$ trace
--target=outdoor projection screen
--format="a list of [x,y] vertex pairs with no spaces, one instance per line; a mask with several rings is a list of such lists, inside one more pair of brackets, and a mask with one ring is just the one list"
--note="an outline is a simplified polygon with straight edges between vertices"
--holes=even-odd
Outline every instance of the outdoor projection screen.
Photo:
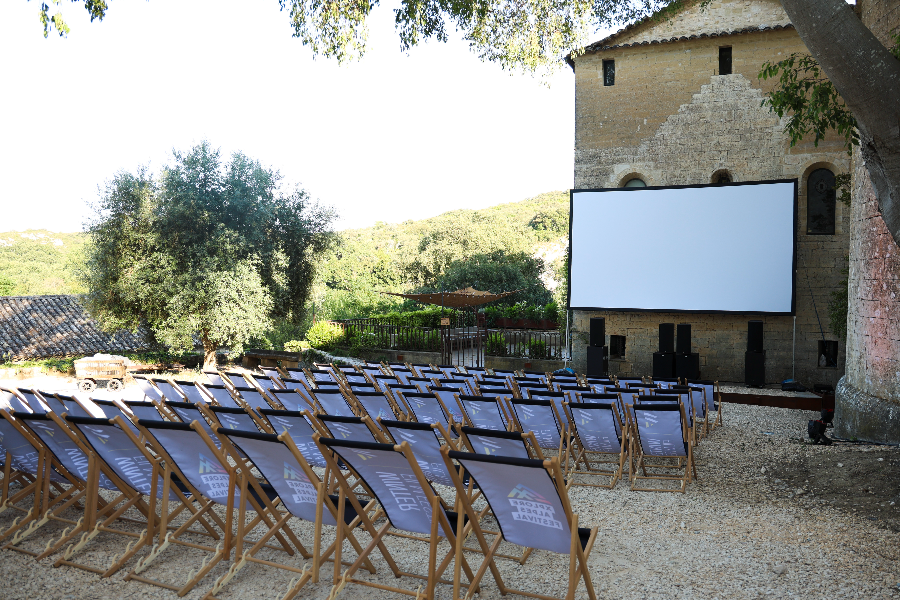
[[571,190],[570,235],[570,280],[569,308],[579,310],[616,310],[708,312],[732,312],[793,314],[795,293],[795,249],[797,180],[698,186]]

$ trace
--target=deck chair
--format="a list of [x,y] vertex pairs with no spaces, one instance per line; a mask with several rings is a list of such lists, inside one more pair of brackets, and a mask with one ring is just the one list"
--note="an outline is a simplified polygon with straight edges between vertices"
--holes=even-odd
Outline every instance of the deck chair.
[[134,400],[120,400],[116,403],[121,405],[131,420],[134,421],[138,419],[155,420],[167,420],[168,414],[164,416],[157,405],[151,402],[138,401]]
[[[472,503],[461,491],[466,487],[455,472],[450,471],[458,490],[457,497],[471,525],[471,530],[484,555],[482,563],[470,583],[465,598],[471,598],[485,573],[490,570],[502,596],[509,593],[547,600],[554,598],[540,593],[507,587],[494,561],[495,554],[502,540],[530,549],[544,550],[569,555],[569,567],[566,600],[573,600],[579,581],[583,580],[589,600],[596,600],[587,561],[597,536],[598,528],[579,528],[579,518],[572,511],[560,463],[556,457],[544,461],[484,455],[454,451],[447,448],[442,451],[446,465],[451,465],[453,460],[457,461],[475,481],[489,504],[500,528],[492,544],[489,544]],[[455,590],[459,589],[461,583],[457,569]],[[462,541],[457,544],[457,557],[462,554]]]
[[507,430],[507,419],[504,408],[498,400],[479,396],[457,395],[458,406],[465,417],[465,423],[471,427],[503,431]]
[[330,391],[314,390],[310,392],[315,404],[316,413],[322,413],[337,416],[356,416],[345,395],[339,391]]
[[11,389],[4,388],[0,388],[0,407],[4,408],[11,413],[15,411],[24,412],[32,412],[32,410],[26,401]]
[[491,386],[496,387],[506,387],[510,384],[507,376],[484,375],[479,382],[479,387]]
[[163,399],[168,402],[183,402],[187,401],[186,397],[176,386],[173,382],[163,379],[157,379],[152,381],[163,395]]
[[330,370],[324,369],[306,369],[305,372],[307,375],[307,384],[311,381],[316,383],[317,386],[320,383],[339,383],[338,379]]
[[414,373],[410,369],[404,368],[391,368],[394,375],[401,384],[406,385],[415,385],[410,382],[410,379],[415,377]]
[[[631,467],[632,490],[644,491],[685,492],[686,486],[696,474],[686,417],[683,406],[679,404],[649,404],[639,403],[629,408],[633,415],[635,435],[632,444],[629,462],[634,461]],[[651,481],[678,482],[679,489],[656,487],[637,487],[640,481]],[[649,457],[660,459],[675,459],[675,464],[656,463],[651,464],[645,459]],[[669,474],[673,471],[682,471],[681,476]],[[642,474],[637,473],[638,468]]]
[[345,373],[344,378],[348,385],[365,385],[370,384],[370,380],[368,378],[365,373],[359,372],[352,373]]
[[386,394],[379,392],[358,392],[353,394],[358,404],[362,409],[363,414],[367,415],[376,423],[379,418],[390,419],[394,419],[398,418],[397,412]]
[[695,426],[695,442],[699,442],[701,438],[705,436],[707,432],[706,426],[707,420],[707,407],[705,399],[705,388],[701,386],[678,385],[672,387],[672,391],[686,391],[689,395],[690,400],[694,414]]
[[227,431],[236,430],[255,432],[259,430],[259,424],[252,414],[244,409],[216,406],[202,406],[201,404],[200,409],[211,425],[211,429],[215,431],[215,425]]
[[[429,484],[407,442],[396,445],[339,441],[315,436],[323,453],[340,483],[341,495],[348,498],[362,521],[362,526],[371,537],[371,541],[354,563],[344,571],[329,597],[335,598],[341,589],[349,584],[363,585],[430,600],[435,597],[435,589],[438,583],[455,585],[454,592],[464,585],[456,575],[453,580],[441,578],[455,557],[468,578],[474,576],[461,552],[456,553],[457,537],[465,538],[469,531],[469,522],[463,522],[463,517],[445,508],[440,497]],[[418,539],[429,544],[428,565],[424,575],[401,570],[384,542],[384,536],[393,529],[405,532],[411,539]],[[410,577],[426,581],[425,588],[422,592],[356,578],[355,574],[377,547],[395,577]],[[365,512],[353,492],[353,488],[340,473],[332,453],[340,458],[353,469],[370,495],[377,499],[388,519],[379,529]],[[450,543],[450,549],[442,559],[438,555],[438,547],[442,537]],[[342,526],[338,528],[339,539],[338,549],[346,528]],[[464,484],[459,488],[465,490]]]
[[643,384],[645,380],[641,377],[633,376],[621,376],[617,377],[618,387],[629,387],[629,384]]
[[260,367],[260,371],[277,387],[283,389],[285,388],[282,378],[280,374],[276,369],[272,369],[264,367]]
[[564,392],[528,389],[526,399],[530,400],[551,401],[554,403],[556,409],[556,413],[561,416],[564,414],[563,403],[569,400]]
[[[211,395],[211,402],[219,406],[232,407],[230,408],[239,407],[239,404],[235,401],[234,396],[233,387],[227,387],[224,385],[212,384],[204,385],[204,389]],[[241,389],[252,389],[245,387]]]
[[447,414],[451,415],[455,423],[461,424],[465,422],[465,418],[456,400],[456,395],[464,392],[456,388],[450,387],[442,387],[430,386],[427,391],[437,397],[440,401]]
[[262,406],[267,406],[271,405],[269,396],[260,390],[252,387],[244,387],[242,388],[235,388],[235,393],[237,397],[232,408],[236,407],[243,408]]
[[449,379],[438,379],[434,380],[435,385],[442,388],[452,389],[461,394],[468,395],[475,395],[475,384],[466,379],[460,378],[453,378]]
[[589,378],[584,381],[585,385],[591,388],[592,393],[602,394],[606,392],[606,388],[613,388],[618,386],[614,382],[610,380]]
[[[322,526],[336,526],[339,519],[347,526],[344,535],[359,556],[362,552],[362,547],[353,534],[361,521],[352,504],[345,499],[341,505],[341,497],[327,494],[325,484],[297,448],[288,433],[277,435],[239,431],[220,431],[216,433],[222,438],[223,445],[233,456],[247,456],[255,467],[272,486],[277,493],[285,512],[274,526],[248,549],[235,556],[236,562],[214,584],[206,597],[214,597],[242,569],[251,562],[285,570],[298,576],[292,579],[282,600],[290,600],[310,581],[317,584],[322,563],[333,559],[337,544],[322,548]],[[314,531],[311,568],[301,568],[256,558],[257,554],[278,530],[291,516],[312,523]],[[332,583],[336,583],[341,564],[350,565],[337,559]],[[376,569],[367,561],[361,566],[374,574]],[[369,510],[375,505],[373,500],[363,507],[364,512]],[[253,475],[241,466],[245,478]]]
[[452,418],[448,410],[437,395],[430,393],[411,393],[403,391],[399,393],[402,402],[408,413],[416,422],[429,424],[434,423],[438,423],[455,438],[457,434],[451,425]]
[[284,389],[300,389],[304,391],[308,391],[312,387],[308,385],[305,378],[284,378],[282,381],[284,385]]
[[[613,488],[623,475],[627,448],[625,431],[615,402],[592,402],[588,403],[566,403],[565,408],[571,431],[574,435],[577,449],[570,461],[574,468],[566,467],[567,478],[571,480],[573,485],[596,487]],[[602,476],[611,477],[608,484],[578,482],[577,475]],[[584,470],[578,470],[579,463],[584,464]],[[615,455],[619,456],[617,460],[607,460]],[[612,471],[603,468],[612,465]]]
[[520,377],[524,379],[533,380],[538,381],[546,386],[548,382],[548,374],[544,372],[530,371],[524,371],[524,370],[519,372],[521,373]]
[[[452,376],[450,375],[442,369],[431,369],[426,366],[418,370],[419,378],[436,379],[452,379]],[[453,373],[454,371],[447,370],[450,372],[448,373]]]
[[175,382],[188,402],[196,403],[209,404],[212,400],[212,394],[201,384],[190,382]]
[[226,372],[222,374],[234,388],[238,388],[247,387],[250,382],[247,381],[243,374],[239,373],[230,372]]
[[526,396],[526,390],[534,390],[538,392],[545,391],[550,391],[547,385],[537,380],[520,378],[513,379],[515,387],[518,392],[516,397],[525,398]]
[[307,375],[303,369],[295,368],[284,369],[289,378],[283,378],[283,380],[287,385],[288,379],[300,382],[308,388],[312,388],[315,387],[315,381],[312,377]]
[[544,459],[540,448],[532,432],[515,432],[501,431],[463,426],[461,430],[461,440],[465,447],[470,452],[487,455],[494,455],[528,459],[533,458]]
[[[66,409],[64,413],[72,416],[93,417],[99,417],[105,415],[105,410],[99,410],[98,408],[96,413],[89,408],[86,403],[73,396],[63,395],[57,393],[56,396],[59,401],[63,403]],[[103,415],[97,414],[97,413],[103,413]],[[93,400],[90,404],[94,404]],[[0,392],[1,397],[3,392]]]
[[654,378],[650,381],[660,389],[670,389],[672,386],[680,384],[681,380],[678,378]]
[[425,377],[411,377],[407,379],[407,385],[411,385],[415,386],[420,393],[427,393],[427,388],[433,384],[432,379]]
[[[111,503],[103,502],[98,506],[98,496],[93,493],[97,487],[115,492],[119,492],[118,485],[106,474],[96,470],[93,457],[85,453],[60,417],[52,413],[29,413],[17,412],[12,415],[15,421],[11,421],[39,452],[45,450],[44,469],[50,468],[46,458],[51,457],[59,466],[54,469],[69,481],[70,487],[67,491],[59,494],[56,500],[65,499],[56,507],[46,501],[41,510],[29,512],[24,519],[3,533],[3,538],[16,533],[4,547],[37,556],[41,553],[27,551],[15,546],[50,521],[60,522],[77,527],[79,523],[63,516],[66,510],[83,501],[87,511],[103,509],[102,516],[122,501],[121,491]],[[46,469],[39,477],[44,485],[43,494],[49,494],[47,487],[50,481]],[[60,483],[65,480],[56,479]]]
[[300,452],[308,463],[315,467],[326,468],[327,464],[318,447],[313,441],[312,436],[319,432],[311,422],[314,417],[307,411],[290,411],[266,409],[261,409],[260,413],[268,422],[276,435],[287,432]]
[[519,431],[533,433],[539,447],[545,450],[556,450],[561,461],[563,461],[563,448],[566,447],[565,451],[568,455],[569,449],[565,441],[565,433],[568,428],[568,422],[557,409],[552,401],[516,399],[511,399],[508,404],[512,409],[512,417]]
[[692,400],[692,395],[689,389],[677,389],[671,388],[654,390],[653,395],[646,395],[639,397],[638,401],[640,404],[649,403],[656,401],[674,401],[679,403],[683,406],[692,445],[696,445],[697,441],[697,434],[695,424],[695,412]]
[[[101,467],[105,475],[115,482],[123,501],[116,510],[107,516],[97,511],[97,501],[87,501],[84,516],[73,529],[67,531],[55,542],[48,545],[38,559],[47,557],[78,537],[77,542],[68,547],[53,566],[72,566],[108,577],[115,573],[140,551],[153,544],[157,523],[156,506],[163,493],[162,471],[157,458],[149,454],[138,437],[130,432],[127,420],[119,415],[113,420],[68,416],[66,420],[70,430],[80,440],[85,453],[93,453],[96,465]],[[106,568],[100,568],[73,560],[74,556],[102,533],[113,534],[132,539],[123,552],[114,556]],[[168,515],[169,521],[185,510],[194,512],[193,499],[186,494],[188,490],[177,481],[170,482],[168,498],[170,505],[175,505]],[[145,517],[144,530],[140,532],[112,527],[117,520],[132,521],[122,516],[130,507],[135,507]],[[208,535],[213,531],[204,520],[206,531],[194,530],[195,534]]]
[[31,389],[23,388],[18,388],[18,396],[24,401],[28,408],[28,412],[32,412],[42,414],[48,412],[50,409],[39,392]]
[[[137,434],[138,430],[131,420],[132,414],[120,401],[116,401],[95,399],[79,403],[83,410],[72,412],[67,411],[65,415],[76,416],[80,416],[110,420],[118,416],[123,418],[127,427]],[[97,412],[102,413],[98,415]]]
[[133,379],[143,393],[146,399],[150,401],[158,401],[162,399],[163,395],[156,387],[151,380],[143,377],[134,376]]
[[356,441],[381,443],[382,439],[376,426],[368,416],[359,417],[353,416],[336,416],[324,414],[316,414],[316,418],[330,437],[334,439]]
[[[196,423],[167,423],[139,420],[137,424],[157,455],[164,461],[165,468],[161,518],[158,541],[150,553],[141,559],[125,577],[126,581],[135,580],[176,591],[180,595],[186,594],[220,562],[229,558],[233,549],[240,556],[245,535],[259,524],[279,530],[274,534],[280,545],[265,545],[293,556],[295,546],[305,558],[309,554],[286,524],[276,525],[281,516],[272,504],[278,493],[270,486],[262,484],[254,477],[240,476],[236,467],[231,466],[225,455],[220,451],[221,441],[211,439],[205,429]],[[171,544],[203,551],[210,554],[197,570],[191,570],[184,584],[171,584],[142,574]],[[174,531],[169,531],[167,506],[170,480],[176,476],[198,501],[197,511]],[[222,533],[223,540],[214,547],[181,539],[200,517],[211,521]],[[224,507],[224,519],[213,509],[217,505]],[[257,513],[252,519],[245,515],[245,509]]]
[[408,443],[426,479],[431,482],[453,487],[453,481],[449,476],[440,454],[440,450],[444,442],[451,443],[452,438],[440,423],[405,422],[382,419],[380,425],[393,443],[400,444],[404,441]]
[[67,411],[67,408],[65,404],[51,392],[37,390],[33,390],[48,409],[58,415],[61,415]]
[[652,393],[652,390],[658,389],[660,385],[653,383],[649,384],[645,383],[639,383],[629,382],[624,385],[629,389],[639,390],[641,394],[642,393]]
[[210,384],[217,385],[224,385],[229,388],[232,387],[231,381],[227,377],[223,377],[217,370],[211,369],[204,369],[203,372],[209,381]]
[[[314,404],[311,396],[309,392],[301,391],[298,389],[283,389],[285,390],[270,389],[268,395],[276,400],[275,401],[285,409],[290,411],[307,410],[312,410]],[[266,405],[260,404],[258,406],[266,407],[268,403]]]
[[[76,476],[69,474],[59,461],[33,433],[28,430],[13,414],[32,414],[2,408],[0,412],[0,449],[3,453],[4,461],[3,501],[0,505],[0,513],[13,510],[23,513],[22,517],[17,517],[8,528],[0,533],[0,540],[12,536],[13,544],[33,532],[28,529],[40,527],[45,516],[59,503],[66,502],[66,506],[70,506],[67,500],[76,495],[76,501],[82,497],[84,489]],[[14,481],[21,483],[21,489],[12,492],[8,486]],[[30,498],[28,508],[19,504]],[[35,556],[36,552],[25,552]]]
[[195,421],[197,422],[199,427],[202,428],[214,443],[219,443],[218,439],[214,434],[209,424],[200,407],[191,403],[181,402],[166,402],[165,406],[174,412],[181,421],[186,424],[190,424]]
[[482,385],[478,388],[481,396],[483,397],[496,399],[505,398],[511,398],[515,397],[513,390],[507,387],[490,386]]
[[[707,432],[714,429],[722,424],[722,415],[721,411],[722,405],[718,382],[710,380],[687,380],[687,384],[691,386],[698,386],[704,388],[705,404],[705,416],[704,431]],[[715,417],[711,423],[709,422],[713,414]]]
[[492,376],[506,378],[516,376],[517,372],[510,370],[506,370],[492,369]]
[[373,384],[384,392],[389,387],[394,387],[400,385],[408,385],[406,384],[402,384],[394,375],[377,375],[370,378]]

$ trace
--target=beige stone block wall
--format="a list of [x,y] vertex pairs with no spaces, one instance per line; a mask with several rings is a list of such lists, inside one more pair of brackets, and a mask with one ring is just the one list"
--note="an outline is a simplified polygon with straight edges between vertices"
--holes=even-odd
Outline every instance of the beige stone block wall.
[[[837,203],[835,235],[806,235],[806,177],[820,166],[842,174],[850,169],[849,158],[838,140],[827,140],[816,147],[809,141],[792,148],[783,132],[784,122],[760,104],[769,88],[756,78],[763,62],[806,50],[793,29],[602,51],[576,58],[576,108],[575,188],[619,187],[632,177],[639,176],[649,185],[709,184],[717,171],[728,170],[734,182],[797,178],[799,182],[796,302],[796,340],[793,317],[752,315],[614,312],[577,312],[574,316],[573,356],[575,369],[583,370],[586,364],[586,334],[591,316],[607,317],[607,334],[627,336],[625,361],[611,361],[611,370],[624,374],[649,374],[652,369],[652,353],[657,350],[659,322],[692,323],[694,351],[700,352],[702,376],[725,381],[743,381],[748,319],[764,320],[767,381],[777,382],[794,375],[808,386],[817,383],[836,384],[845,369],[842,343],[837,368],[818,367],[819,340],[837,340],[830,330],[827,310],[831,292],[839,288],[849,249],[850,211]],[[703,257],[689,257],[682,272],[673,274],[673,282],[716,284],[716,274],[703,271]],[[716,76],[719,46],[732,45],[734,74]],[[616,85],[603,88],[599,73],[604,58],[616,59]],[[770,6],[765,2],[724,2],[712,7],[729,5],[743,15],[750,5]],[[598,269],[598,277],[618,278],[614,258]],[[765,244],[765,231],[760,231],[760,243]]]

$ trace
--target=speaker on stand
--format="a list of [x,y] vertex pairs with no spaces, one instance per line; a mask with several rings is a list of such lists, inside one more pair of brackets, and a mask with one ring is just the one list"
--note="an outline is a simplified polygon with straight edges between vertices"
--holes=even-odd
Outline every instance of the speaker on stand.
[[608,375],[609,359],[608,347],[605,342],[606,338],[605,331],[605,318],[601,317],[590,318],[590,325],[589,338],[590,344],[587,348],[587,363],[586,374],[590,377],[605,377]]
[[700,379],[700,372],[699,353],[695,353],[691,352],[691,325],[687,323],[683,323],[677,325],[677,338],[675,364],[675,376],[683,379],[696,380]]
[[763,341],[763,321],[759,320],[752,320],[748,322],[748,338],[747,349],[745,353],[745,382],[748,387],[763,387],[765,384],[765,353]]
[[659,326],[659,351],[653,354],[653,362],[652,377],[655,379],[675,377],[675,325],[672,323],[661,323]]

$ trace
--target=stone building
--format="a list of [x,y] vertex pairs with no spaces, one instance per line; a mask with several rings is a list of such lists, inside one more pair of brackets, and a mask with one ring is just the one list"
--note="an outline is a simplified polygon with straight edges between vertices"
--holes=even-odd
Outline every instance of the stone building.
[[[793,376],[805,384],[836,384],[846,368],[844,346],[829,326],[828,306],[832,292],[845,285],[849,247],[850,211],[833,198],[833,175],[850,172],[850,159],[837,136],[814,145],[811,138],[791,147],[782,119],[760,104],[774,83],[757,78],[763,64],[806,49],[777,0],[715,0],[703,10],[696,1],[666,19],[647,18],[587,47],[584,54],[568,59],[575,73],[576,119],[573,186],[578,189],[654,186],[793,179],[799,180],[796,294],[796,317],[748,314],[711,314],[575,311],[573,322],[573,358],[575,369],[584,370],[590,317],[606,316],[606,332],[624,344],[624,353],[610,357],[610,372],[620,374],[651,374],[653,352],[657,350],[659,322],[692,324],[692,352],[699,352],[702,377],[726,381],[743,381],[748,319],[764,320],[767,382],[778,382]],[[696,282],[698,276],[715,285],[715,274],[704,272],[702,255],[685,260],[685,270],[672,274],[672,284]],[[613,278],[635,275],[616,273],[615,251],[598,271],[598,277]],[[640,225],[633,222],[635,243],[640,243]],[[765,244],[766,231],[759,231],[760,244]]]

